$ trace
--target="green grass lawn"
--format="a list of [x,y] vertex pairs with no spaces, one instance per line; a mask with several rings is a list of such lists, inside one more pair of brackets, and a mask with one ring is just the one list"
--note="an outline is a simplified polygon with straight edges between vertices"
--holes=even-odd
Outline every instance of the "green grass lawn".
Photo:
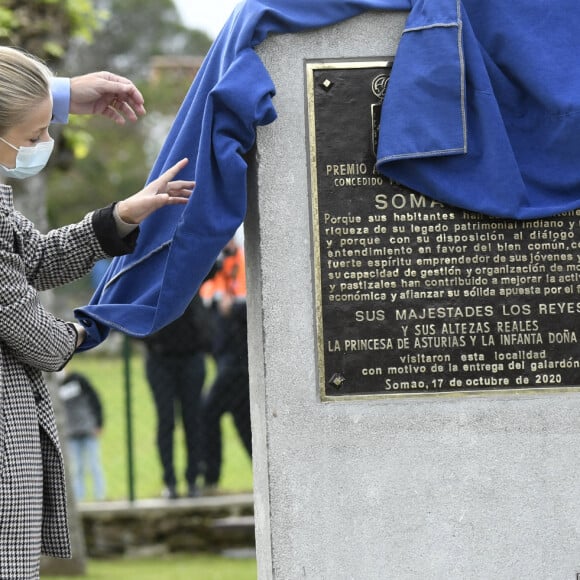
[[[92,560],[88,561],[87,574],[81,578],[85,580],[230,580],[255,580],[257,576],[257,568],[255,559],[230,559],[217,556],[194,556],[181,555],[162,557],[151,559],[136,559]],[[42,575],[42,579],[59,580],[65,580],[70,577]]]
[[[128,458],[125,374],[125,359],[122,353],[114,354],[100,348],[75,355],[66,369],[84,373],[91,381],[100,395],[105,415],[105,425],[101,438],[101,451],[107,486],[107,499],[113,500],[129,498],[128,469]],[[155,443],[156,421],[152,395],[144,372],[144,356],[141,343],[131,340],[130,345],[131,355],[128,367],[130,380],[134,478],[135,499],[158,497],[163,487],[160,464]],[[248,492],[252,490],[252,464],[236,432],[230,414],[222,418],[223,444],[223,465],[220,489],[224,492]],[[182,427],[178,424],[175,436],[175,453],[176,473],[184,487],[185,451]],[[210,384],[215,374],[215,366],[212,359],[208,356],[206,384]],[[87,500],[91,499],[92,488],[89,480],[87,486]]]

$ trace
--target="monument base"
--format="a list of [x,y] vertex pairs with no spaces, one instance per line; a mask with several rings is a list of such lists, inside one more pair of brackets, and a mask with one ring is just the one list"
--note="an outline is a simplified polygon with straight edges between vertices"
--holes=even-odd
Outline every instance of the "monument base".
[[[277,121],[259,129],[255,156],[249,171],[249,208],[245,231],[247,258],[256,535],[260,579],[421,579],[464,580],[574,578],[580,571],[580,496],[575,485],[580,478],[580,398],[575,389],[549,382],[538,389],[493,389],[485,392],[409,393],[393,397],[372,382],[344,398],[335,386],[358,384],[331,354],[322,334],[333,331],[340,345],[353,323],[347,310],[328,308],[328,271],[321,268],[319,243],[332,242],[332,231],[323,240],[313,210],[313,171],[307,83],[307,62],[386,61],[396,53],[406,14],[373,12],[318,31],[272,37],[256,48],[275,82]],[[379,369],[392,350],[379,355],[367,353],[370,369]],[[336,124],[349,139],[349,119],[336,118]],[[392,312],[390,304],[377,303],[375,311]],[[447,387],[455,374],[449,370],[442,380]],[[480,296],[487,306],[490,297]],[[420,328],[415,320],[408,327]]]

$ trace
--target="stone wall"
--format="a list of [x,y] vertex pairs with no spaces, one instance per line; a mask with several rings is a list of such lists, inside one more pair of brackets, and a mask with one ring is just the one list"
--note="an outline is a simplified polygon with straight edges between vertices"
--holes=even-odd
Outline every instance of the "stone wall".
[[84,530],[87,553],[89,557],[134,556],[160,555],[172,552],[220,552],[233,549],[255,547],[252,494],[234,495],[172,500],[148,500],[133,502],[106,502],[80,505],[79,512]]

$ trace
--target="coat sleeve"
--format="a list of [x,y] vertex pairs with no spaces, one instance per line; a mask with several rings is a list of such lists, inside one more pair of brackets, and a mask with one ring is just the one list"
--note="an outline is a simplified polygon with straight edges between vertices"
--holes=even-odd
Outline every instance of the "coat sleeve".
[[0,236],[0,341],[6,348],[8,354],[25,364],[46,371],[56,371],[63,367],[74,352],[76,344],[76,332],[71,324],[58,319],[49,313],[40,303],[37,292],[28,282],[23,258],[10,249],[5,236]]
[[108,255],[103,249],[95,230],[92,212],[79,223],[54,230],[45,235],[41,234],[28,219],[5,204],[0,209],[0,341],[16,359],[25,364],[46,371],[56,371],[64,366],[75,350],[77,335],[72,324],[59,319],[45,309],[39,299],[38,291],[55,287],[79,278],[89,272],[95,261]]
[[45,290],[57,287],[75,280],[88,273],[96,261],[109,256],[101,247],[93,227],[93,212],[87,214],[83,220],[79,223],[52,230],[46,234],[41,234],[30,221],[16,211],[14,217],[14,240],[16,253],[21,256],[26,278],[31,285],[38,290]]

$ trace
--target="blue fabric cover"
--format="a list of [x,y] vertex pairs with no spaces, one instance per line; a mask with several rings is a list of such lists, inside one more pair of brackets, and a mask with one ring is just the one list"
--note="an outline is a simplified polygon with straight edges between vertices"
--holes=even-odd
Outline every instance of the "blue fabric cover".
[[381,119],[377,160],[378,171],[405,185],[441,202],[494,216],[519,219],[539,218],[580,206],[580,69],[575,62],[580,51],[580,35],[576,29],[580,4],[574,0],[552,3],[522,0],[358,0],[245,0],[236,7],[210,50],[181,107],[149,177],[150,181],[184,156],[191,161],[180,177],[196,180],[197,186],[186,207],[163,208],[144,222],[135,253],[115,259],[88,305],[74,312],[90,335],[82,350],[98,345],[113,327],[135,337],[144,337],[177,318],[184,310],[219,253],[243,221],[246,210],[246,154],[254,144],[256,127],[273,122],[277,116],[272,100],[276,87],[253,49],[270,34],[289,33],[330,25],[370,10],[405,10],[409,13],[393,67]]

